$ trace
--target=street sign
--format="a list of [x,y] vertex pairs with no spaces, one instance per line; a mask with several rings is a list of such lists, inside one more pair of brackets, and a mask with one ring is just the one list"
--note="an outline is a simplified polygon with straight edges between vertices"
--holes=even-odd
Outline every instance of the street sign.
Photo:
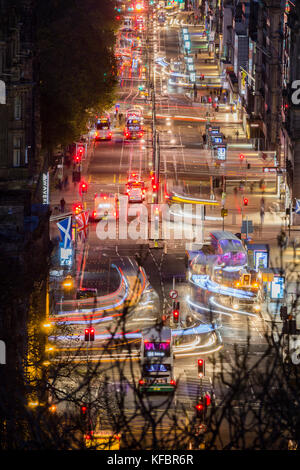
[[216,156],[218,160],[222,160],[222,161],[226,160],[227,152],[227,144],[218,144],[214,146],[215,152],[215,156]]
[[253,221],[251,220],[243,220],[242,222],[241,233],[253,233],[254,229],[253,228]]
[[171,299],[176,299],[178,296],[178,292],[175,290],[171,290],[169,294],[169,295]]

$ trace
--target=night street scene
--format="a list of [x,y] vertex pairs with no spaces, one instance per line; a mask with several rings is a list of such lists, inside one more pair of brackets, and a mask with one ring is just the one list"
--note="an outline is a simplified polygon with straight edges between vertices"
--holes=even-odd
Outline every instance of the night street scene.
[[[149,455],[148,464],[159,465],[200,465],[200,457],[210,451],[271,451],[283,455],[300,449],[300,0],[0,0],[0,450],[107,451],[95,453],[108,464],[144,469],[141,455]],[[137,456],[124,461],[125,453]]]

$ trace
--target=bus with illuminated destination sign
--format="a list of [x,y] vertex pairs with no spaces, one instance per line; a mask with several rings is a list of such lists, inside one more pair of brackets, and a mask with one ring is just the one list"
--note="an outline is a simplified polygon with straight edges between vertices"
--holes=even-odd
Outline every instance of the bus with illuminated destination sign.
[[170,328],[162,327],[164,328],[153,328],[143,331],[141,345],[141,374],[142,376],[139,382],[139,389],[143,392],[174,392],[176,385],[173,375],[173,359],[172,336]]

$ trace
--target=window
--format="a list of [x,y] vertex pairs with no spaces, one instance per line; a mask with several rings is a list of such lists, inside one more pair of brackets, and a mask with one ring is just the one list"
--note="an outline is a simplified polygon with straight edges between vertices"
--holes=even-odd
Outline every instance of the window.
[[18,137],[16,135],[13,139],[13,167],[19,167],[21,164],[21,137]]
[[14,119],[16,120],[20,120],[22,116],[22,102],[21,95],[17,95],[15,96],[14,107]]

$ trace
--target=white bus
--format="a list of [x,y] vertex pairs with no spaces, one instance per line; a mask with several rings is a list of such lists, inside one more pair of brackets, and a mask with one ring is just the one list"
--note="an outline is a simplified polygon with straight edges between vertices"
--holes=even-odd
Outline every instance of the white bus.
[[141,374],[142,376],[139,382],[139,390],[142,392],[158,392],[162,393],[167,392],[174,392],[176,385],[173,374],[173,354],[171,329],[166,327],[160,328],[153,328],[143,331],[142,335],[141,350]]

